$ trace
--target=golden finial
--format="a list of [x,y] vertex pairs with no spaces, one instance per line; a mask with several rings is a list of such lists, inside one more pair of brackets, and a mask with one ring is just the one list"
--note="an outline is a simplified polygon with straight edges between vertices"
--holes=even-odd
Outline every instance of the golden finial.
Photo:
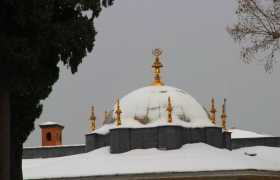
[[105,124],[107,120],[108,114],[107,110],[105,110],[104,113],[104,117],[103,124]]
[[120,108],[120,103],[118,98],[117,101],[117,105],[115,113],[116,113],[116,120],[117,126],[120,126],[121,124],[121,114],[122,112]]
[[91,114],[90,118],[91,124],[91,131],[94,131],[96,128],[96,119],[94,106],[92,106],[91,109]]
[[226,123],[226,117],[227,119],[226,110],[226,100],[224,97],[224,102],[222,106],[222,112],[221,116],[222,128],[225,130],[227,130]]
[[215,102],[214,97],[212,97],[211,102],[211,107],[210,111],[211,115],[210,113],[210,119],[213,124],[216,124],[216,113]]
[[172,115],[173,107],[172,109],[171,99],[169,95],[168,99],[168,103],[166,111],[167,111],[168,115],[168,123],[172,123]]
[[108,116],[108,113],[106,109],[104,112],[104,121],[106,121]]
[[162,53],[162,51],[158,48],[157,48],[152,51],[154,52],[152,52],[155,57],[155,60],[152,66],[154,69],[154,82],[153,84],[157,86],[160,86],[164,84],[161,81],[160,72],[160,68],[164,67],[163,66],[161,62],[160,61],[160,56]]

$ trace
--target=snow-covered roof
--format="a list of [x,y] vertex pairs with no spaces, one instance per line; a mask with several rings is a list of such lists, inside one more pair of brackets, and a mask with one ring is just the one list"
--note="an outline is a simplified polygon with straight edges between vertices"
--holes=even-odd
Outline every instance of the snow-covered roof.
[[[190,127],[194,127],[192,128],[199,127],[205,127],[205,125],[198,122],[197,121],[193,122],[186,122],[179,119],[173,119],[172,123],[168,123],[167,119],[163,118],[158,120],[159,121],[152,122],[148,124],[142,124],[139,122],[131,118],[127,118],[127,119],[122,120],[122,125],[120,126],[116,126],[116,123],[106,124],[97,129],[93,132],[91,133],[102,134],[108,134],[111,129],[120,128],[148,128],[162,126],[173,126]],[[209,124],[209,128],[210,127],[215,125]]]
[[63,125],[59,124],[60,123],[50,121],[46,121],[46,122],[40,124],[39,126],[50,126],[55,125],[63,127]]
[[[168,86],[148,86],[136,90],[130,93],[123,97],[120,101],[120,105],[122,112],[121,116],[122,118],[122,123],[126,125],[126,121],[135,121],[141,122],[143,124],[147,124],[152,123],[158,121],[167,121],[167,114],[166,110],[169,96],[171,99],[171,103],[173,107],[172,117],[175,119],[186,122],[185,126],[191,127],[192,125],[204,127],[208,126],[212,126],[207,114],[201,105],[191,96],[186,92],[180,89]],[[113,109],[116,110],[116,104]],[[127,124],[131,124],[130,122]]]
[[238,129],[229,129],[230,133],[231,131],[231,136],[233,139],[242,138],[252,138],[267,137],[272,137],[271,135],[263,134],[250,131]]
[[50,121],[46,121],[48,122],[41,123],[40,125],[61,125],[59,123]]
[[[220,149],[202,143],[188,144],[179,149],[175,150],[164,151],[156,149],[144,149],[132,150],[126,153],[116,154],[110,154],[109,147],[101,148],[87,153],[76,155],[55,158],[37,159],[23,159],[23,175],[25,179],[30,179],[58,177],[76,177],[102,175],[130,174],[141,173],[177,172],[211,171],[222,170],[241,170],[250,169],[263,170],[280,171],[280,148],[268,147],[254,147],[242,148],[231,151],[224,149]],[[248,156],[248,154],[254,154],[257,156]]]

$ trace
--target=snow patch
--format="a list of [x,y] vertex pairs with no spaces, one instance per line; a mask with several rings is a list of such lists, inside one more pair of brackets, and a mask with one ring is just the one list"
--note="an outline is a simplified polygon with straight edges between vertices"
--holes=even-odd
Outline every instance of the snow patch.
[[46,121],[48,122],[46,122],[39,124],[44,126],[45,125],[61,125],[59,123],[50,121]]
[[[92,133],[100,134],[104,135],[110,132],[111,129],[120,128],[149,128],[163,126],[179,126],[188,128],[193,127],[191,128],[202,127],[206,127],[204,122],[203,124],[199,123],[202,120],[196,120],[192,122],[186,122],[179,119],[173,119],[173,121],[172,123],[168,123],[168,120],[165,118],[159,119],[158,121],[152,122],[148,124],[142,124],[134,119],[130,118],[128,118],[123,120],[122,121],[122,125],[118,127],[117,127],[115,123],[107,124],[106,124],[101,127],[90,133],[88,134],[94,134]],[[209,120],[207,127],[211,127],[214,126]]]
[[[280,171],[280,148],[266,147],[261,147],[263,146],[242,148],[231,151],[224,149],[220,149],[201,143],[197,143],[195,144],[188,144],[179,149],[166,151],[155,149],[139,149],[120,154],[110,154],[109,147],[101,148],[87,153],[76,155],[62,157],[41,159],[23,159],[23,175],[25,179],[33,179],[61,177],[75,177],[101,175],[132,174],[137,173],[181,172],[204,171],[231,170],[236,170],[249,169]],[[245,155],[245,152],[252,152],[258,154],[255,156],[249,156]]]
[[250,131],[238,129],[230,129],[227,131],[231,132],[231,137],[232,139],[243,138],[252,138],[267,137],[272,137],[271,135],[263,134]]

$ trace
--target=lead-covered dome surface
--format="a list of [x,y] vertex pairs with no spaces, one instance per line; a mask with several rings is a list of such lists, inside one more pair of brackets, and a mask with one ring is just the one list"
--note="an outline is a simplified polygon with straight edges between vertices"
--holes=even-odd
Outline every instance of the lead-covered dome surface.
[[[167,111],[166,111],[168,100],[170,96],[173,109],[172,116],[174,122],[184,122],[184,126],[196,127],[209,126],[213,126],[210,121],[207,113],[201,105],[191,96],[183,90],[176,88],[168,86],[148,86],[136,90],[128,94],[120,99],[120,106],[122,111],[121,118],[122,124],[130,124],[136,121],[140,122],[142,124],[151,124],[155,123],[159,121],[163,122],[167,122]],[[114,107],[114,113],[116,108],[116,104]]]

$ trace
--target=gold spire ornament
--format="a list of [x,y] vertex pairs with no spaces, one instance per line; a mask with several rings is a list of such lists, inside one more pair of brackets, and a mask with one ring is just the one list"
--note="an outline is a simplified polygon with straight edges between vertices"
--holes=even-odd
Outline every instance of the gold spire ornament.
[[108,118],[108,113],[106,109],[104,112],[104,119],[103,124],[105,124],[105,122],[106,122]]
[[163,84],[162,80],[161,82],[160,72],[160,68],[164,67],[163,66],[161,62],[160,61],[160,56],[162,53],[162,51],[158,48],[157,48],[152,51],[154,52],[152,52],[155,57],[155,60],[152,66],[154,69],[154,80],[153,85],[158,86],[164,85]]
[[226,112],[226,100],[224,97],[224,102],[222,106],[222,111],[221,118],[222,128],[225,130],[227,130],[226,123],[227,118],[226,120],[227,117]]
[[210,117],[210,119],[213,124],[216,124],[216,113],[215,102],[214,97],[212,97],[211,102]]
[[96,122],[95,109],[93,105],[91,108],[91,114],[90,118],[91,124],[91,131],[95,131],[96,127]]
[[115,113],[116,115],[116,125],[119,126],[121,125],[121,114],[122,112],[120,108],[120,103],[118,98],[117,100],[117,105]]
[[172,123],[172,115],[173,107],[172,109],[171,99],[169,95],[168,99],[168,103],[166,111],[167,111],[168,119],[168,123]]

